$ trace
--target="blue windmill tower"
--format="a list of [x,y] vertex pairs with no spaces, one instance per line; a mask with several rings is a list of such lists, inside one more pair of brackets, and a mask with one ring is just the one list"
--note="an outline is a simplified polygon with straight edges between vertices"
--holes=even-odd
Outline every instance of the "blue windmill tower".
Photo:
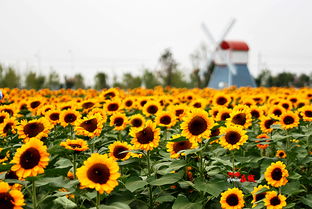
[[245,86],[256,87],[255,82],[249,71],[248,66],[248,55],[249,47],[246,42],[240,41],[224,41],[225,37],[229,32],[235,22],[234,18],[228,25],[225,30],[221,38],[217,42],[213,37],[208,29],[204,24],[202,25],[205,33],[214,47],[213,48],[210,55],[205,63],[204,69],[206,69],[213,63],[216,65],[208,83],[208,87],[218,89],[227,87],[232,86],[241,87]]

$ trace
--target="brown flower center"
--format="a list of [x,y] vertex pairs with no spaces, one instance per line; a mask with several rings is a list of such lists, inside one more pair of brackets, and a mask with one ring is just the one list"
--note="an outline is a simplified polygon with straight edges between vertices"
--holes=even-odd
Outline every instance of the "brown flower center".
[[143,107],[147,102],[148,101],[144,100],[140,102],[141,107]]
[[208,125],[205,119],[199,116],[194,116],[196,117],[192,118],[188,125],[188,129],[191,134],[196,136],[201,134],[207,130],[208,126]]
[[155,114],[158,110],[158,107],[155,105],[151,105],[147,108],[147,112],[151,114]]
[[72,113],[69,113],[65,115],[64,120],[66,123],[74,123],[72,122],[76,121],[77,117],[76,115]]
[[257,118],[261,117],[260,116],[260,113],[256,110],[252,110],[251,113],[252,117]]
[[55,121],[59,120],[59,113],[53,113],[48,117],[53,121]]
[[27,135],[29,138],[37,136],[38,134],[44,130],[44,125],[41,123],[35,122],[31,122],[33,123],[29,123],[25,125],[23,130],[26,136]]
[[291,116],[286,116],[283,120],[283,121],[286,125],[293,124],[295,121],[293,117]]
[[[17,177],[16,172],[9,170],[11,171],[8,171],[5,175],[5,179],[13,179],[18,180],[18,175]],[[15,184],[13,183],[9,183],[10,186],[13,186]]]
[[15,207],[14,202],[14,198],[7,192],[3,192],[1,193],[0,194],[0,208],[3,209],[14,209]]
[[171,122],[171,117],[167,115],[163,116],[160,118],[160,123],[165,125],[169,125]]
[[20,164],[22,168],[27,169],[31,169],[38,165],[39,162],[41,157],[39,152],[36,148],[30,147],[32,148],[29,148],[25,151],[23,153],[20,157]]
[[269,119],[265,121],[264,125],[266,129],[270,129],[270,126],[274,124],[274,120],[270,119]]
[[261,200],[265,198],[266,192],[262,192],[264,193],[257,194],[255,197],[256,202],[257,201]]
[[177,109],[175,112],[175,114],[177,117],[184,113],[184,110],[182,109]]
[[32,109],[33,109],[37,107],[41,104],[40,101],[34,101],[33,103],[32,101],[30,105]]
[[110,92],[108,93],[107,93],[103,96],[107,98],[112,98],[116,96],[114,92]]
[[131,100],[127,100],[129,101],[126,101],[125,105],[128,107],[131,107],[133,103]]
[[284,155],[284,152],[280,152],[279,155],[281,157],[285,156]]
[[97,128],[97,126],[98,122],[96,118],[91,119],[87,120],[80,124],[80,128],[81,127],[88,131],[89,132],[94,132]]
[[128,153],[127,152],[121,153],[121,152],[129,150],[125,147],[123,146],[116,146],[113,151],[114,158],[115,157],[118,159],[122,159],[126,157]]
[[81,145],[79,144],[69,144],[69,146],[73,148],[73,149],[80,148],[81,148]]
[[141,131],[137,133],[136,134],[137,139],[140,144],[147,144],[153,141],[154,139],[154,134],[153,130],[149,127],[144,128],[142,131]]
[[211,134],[210,137],[214,137],[219,136],[220,132],[220,130],[221,129],[217,128],[213,130],[211,130]]
[[3,129],[3,132],[6,133],[7,133],[12,130],[13,123],[7,123]]
[[282,170],[280,168],[276,168],[271,172],[271,176],[273,180],[278,181],[282,178]]
[[136,118],[132,120],[131,123],[133,127],[140,127],[142,124],[143,123],[141,119],[137,118]]
[[177,153],[182,150],[186,150],[191,148],[192,144],[188,141],[182,141],[174,143],[173,148],[174,152]]
[[4,109],[1,111],[3,111],[7,113],[11,116],[12,116],[14,112],[10,109]]
[[305,116],[308,117],[312,117],[312,111],[308,110],[306,111],[305,112]]
[[202,104],[198,102],[193,105],[195,108],[199,108],[202,107]]
[[120,117],[116,117],[118,118],[115,118],[114,123],[115,126],[122,126],[124,122],[124,119]]
[[230,114],[226,112],[227,113],[222,113],[221,116],[221,120],[224,121],[228,118],[230,118]]
[[227,132],[225,136],[226,142],[232,145],[234,145],[239,142],[239,141],[241,137],[241,136],[238,132],[234,131],[231,131]]
[[271,199],[270,200],[270,204],[274,206],[276,206],[280,204],[281,202],[279,198],[277,197],[279,196],[276,196]]
[[110,104],[109,104],[107,108],[109,112],[110,111],[114,111],[118,110],[119,106],[117,103],[112,103]]
[[246,123],[246,114],[244,113],[240,113],[236,115],[235,115],[232,120],[232,121],[234,124],[243,125]]
[[282,111],[278,109],[277,109],[273,111],[273,114],[277,116],[280,116],[282,113]]
[[289,104],[287,103],[283,103],[282,106],[286,109],[290,108],[289,107]]
[[87,102],[83,103],[82,107],[85,109],[87,109],[93,107],[95,104],[92,102]]
[[218,97],[216,103],[219,105],[224,105],[227,101],[228,100],[224,97]]
[[95,183],[104,184],[109,180],[110,175],[110,171],[106,164],[98,163],[93,165],[88,169],[87,174],[88,179]]
[[0,116],[0,123],[4,123],[3,122],[6,117],[4,116]]
[[226,199],[227,204],[231,206],[235,206],[238,205],[239,201],[238,196],[235,194],[230,194]]

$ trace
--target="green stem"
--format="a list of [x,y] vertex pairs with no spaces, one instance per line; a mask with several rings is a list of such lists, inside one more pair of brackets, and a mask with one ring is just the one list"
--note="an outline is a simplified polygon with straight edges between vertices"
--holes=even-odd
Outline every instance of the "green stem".
[[33,209],[37,209],[37,202],[36,191],[35,180],[33,180],[32,183],[32,197]]
[[204,176],[204,163],[203,159],[204,161],[203,156],[203,152],[201,149],[199,153],[200,161],[200,173],[203,180],[205,179]]
[[[152,209],[153,207],[153,196],[152,191],[152,187],[149,183],[148,187],[149,189],[149,208]],[[151,171],[150,156],[150,151],[147,151],[147,159],[148,173],[148,177],[151,177]]]
[[96,203],[96,209],[99,209],[101,199],[100,194],[97,190]]
[[[235,158],[234,151],[231,151],[232,157],[231,162],[232,160],[232,170],[234,176],[235,170]],[[233,181],[233,187],[235,187],[235,181]]]
[[74,152],[73,157],[73,171],[74,179],[76,179],[76,152]]

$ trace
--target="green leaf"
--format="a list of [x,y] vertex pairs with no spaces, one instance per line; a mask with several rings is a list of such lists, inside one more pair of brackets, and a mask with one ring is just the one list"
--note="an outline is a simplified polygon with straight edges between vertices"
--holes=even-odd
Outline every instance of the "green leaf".
[[139,179],[140,180],[134,180],[129,179],[125,184],[125,187],[131,192],[133,192],[137,190],[138,189],[142,188],[147,185],[147,182]]
[[226,190],[229,186],[229,184],[228,183],[224,181],[212,182],[207,182],[207,183],[200,181],[196,181],[195,184],[194,188],[198,190],[198,191],[202,191],[210,194],[215,197],[218,197],[220,193]]
[[[130,208],[127,204],[119,202],[115,202],[115,203],[110,204],[112,205],[101,205],[100,204],[99,209],[130,209]],[[94,206],[93,208],[89,208],[92,209],[96,209]]]
[[9,169],[14,165],[12,164],[8,164],[4,165],[0,165],[0,172],[11,170]]
[[63,197],[59,197],[54,200],[55,203],[58,204],[62,205],[64,209],[70,209],[75,208],[78,206],[75,203],[68,199],[64,196]]
[[181,195],[179,195],[174,203],[172,207],[172,209],[202,209],[202,207],[200,203],[195,203],[189,202],[189,201],[185,196]]
[[39,187],[44,186],[49,184],[50,186],[57,187],[62,187],[66,184],[63,177],[61,176],[57,177],[47,177],[36,180],[35,183],[36,187]]
[[156,202],[162,203],[165,202],[171,202],[176,199],[175,198],[175,197],[171,195],[163,195],[165,196],[161,196],[156,199]]
[[156,186],[160,186],[169,184],[173,184],[179,181],[182,177],[182,175],[176,174],[167,174],[160,178],[152,181],[151,180],[150,184]]
[[283,188],[282,186],[282,193],[289,195],[292,195],[297,194],[301,192],[305,192],[304,191],[303,189],[300,189],[300,182],[298,181],[292,181],[288,182]]
[[312,194],[310,194],[304,197],[301,197],[300,199],[302,203],[312,208]]
[[177,160],[175,161],[174,161],[169,165],[168,172],[173,171],[175,171],[187,165],[186,161],[184,160]]

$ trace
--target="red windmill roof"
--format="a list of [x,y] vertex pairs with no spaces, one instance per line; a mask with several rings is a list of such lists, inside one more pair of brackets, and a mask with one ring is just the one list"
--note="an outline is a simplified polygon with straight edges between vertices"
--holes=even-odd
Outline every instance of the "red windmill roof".
[[220,45],[221,49],[226,50],[243,51],[249,51],[249,47],[248,47],[247,43],[246,43],[242,41],[222,41]]

